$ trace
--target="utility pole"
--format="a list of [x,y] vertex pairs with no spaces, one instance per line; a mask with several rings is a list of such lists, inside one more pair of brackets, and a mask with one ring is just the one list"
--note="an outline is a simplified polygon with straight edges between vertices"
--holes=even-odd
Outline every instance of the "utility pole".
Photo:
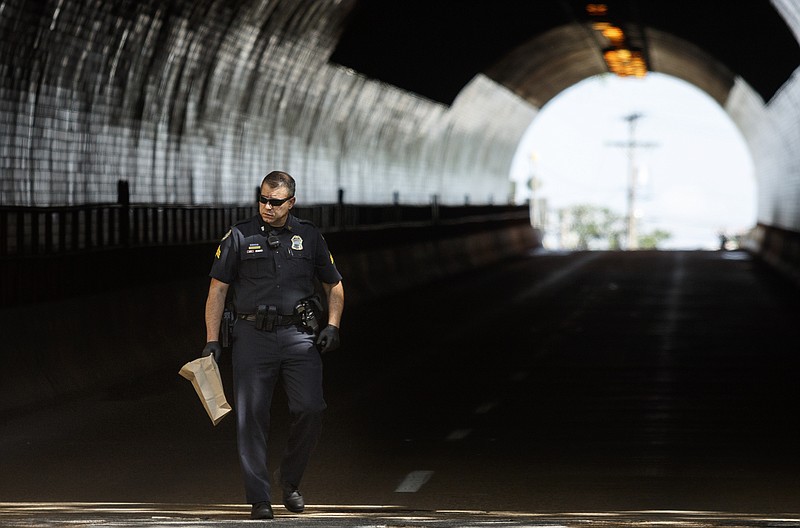
[[656,143],[646,142],[637,142],[635,138],[637,121],[643,117],[643,114],[634,112],[622,118],[628,122],[629,137],[627,142],[620,142],[610,143],[611,146],[623,147],[627,148],[628,166],[627,203],[626,220],[626,249],[631,250],[638,249],[638,242],[637,221],[635,216],[638,180],[638,169],[636,165],[636,149],[642,147],[649,147],[656,146]]
[[540,205],[538,202],[538,190],[540,182],[537,176],[537,168],[538,154],[533,150],[530,155],[529,174],[528,185],[530,193],[529,204],[529,213],[532,225],[535,228],[542,228],[544,214],[540,209]]

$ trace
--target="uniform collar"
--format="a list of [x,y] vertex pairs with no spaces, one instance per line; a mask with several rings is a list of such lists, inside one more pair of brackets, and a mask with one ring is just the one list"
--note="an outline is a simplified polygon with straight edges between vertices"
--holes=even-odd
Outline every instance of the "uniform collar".
[[261,229],[262,233],[268,233],[271,231],[278,233],[284,230],[290,231],[294,231],[298,224],[298,220],[290,213],[287,217],[287,221],[282,227],[278,228],[274,228],[270,226],[262,219],[260,215],[257,215],[257,219]]

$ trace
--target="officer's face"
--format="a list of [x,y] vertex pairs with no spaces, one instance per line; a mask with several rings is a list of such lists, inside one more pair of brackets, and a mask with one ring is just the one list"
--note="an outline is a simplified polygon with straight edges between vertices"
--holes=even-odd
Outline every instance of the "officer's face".
[[[259,212],[261,217],[266,223],[272,227],[282,227],[285,223],[290,210],[293,206],[295,202],[295,197],[289,198],[289,194],[288,189],[283,186],[272,188],[265,184],[261,188],[261,197],[259,201]],[[273,205],[269,202],[273,200],[282,200],[287,198],[289,199],[279,205]]]

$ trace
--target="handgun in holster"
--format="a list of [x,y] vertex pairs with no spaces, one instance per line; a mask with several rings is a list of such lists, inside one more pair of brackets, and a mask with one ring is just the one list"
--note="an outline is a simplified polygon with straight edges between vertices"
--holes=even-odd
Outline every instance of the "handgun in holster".
[[277,318],[277,307],[275,306],[259,305],[257,309],[255,323],[255,328],[260,330],[269,332],[274,329]]
[[320,321],[323,315],[323,308],[319,298],[314,296],[313,296],[300,300],[295,308],[295,314],[301,315],[301,324],[312,331],[315,335],[319,332],[321,324]]
[[228,307],[224,308],[220,328],[220,345],[224,348],[230,348],[232,345],[232,337],[233,327],[235,319],[235,315],[232,309]]

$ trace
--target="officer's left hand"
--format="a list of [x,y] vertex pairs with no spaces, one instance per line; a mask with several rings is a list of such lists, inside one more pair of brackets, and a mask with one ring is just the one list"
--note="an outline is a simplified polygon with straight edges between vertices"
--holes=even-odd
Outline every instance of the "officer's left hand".
[[316,343],[321,354],[337,349],[340,343],[339,330],[336,326],[328,325],[321,331]]

